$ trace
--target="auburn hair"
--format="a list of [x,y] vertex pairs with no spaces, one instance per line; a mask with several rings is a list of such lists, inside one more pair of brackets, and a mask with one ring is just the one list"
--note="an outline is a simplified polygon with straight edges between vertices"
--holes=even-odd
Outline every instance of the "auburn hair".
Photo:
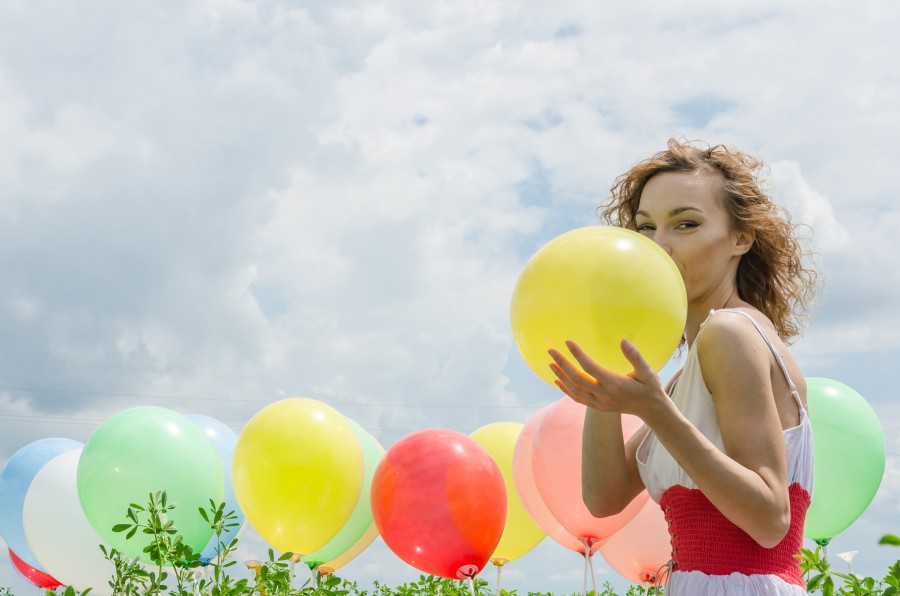
[[615,180],[609,200],[597,210],[606,223],[634,230],[636,214],[644,186],[653,176],[665,172],[709,172],[717,174],[722,180],[721,197],[735,231],[753,231],[755,239],[749,251],[741,257],[737,272],[737,290],[740,297],[770,318],[782,340],[788,341],[799,335],[816,290],[817,273],[805,264],[804,259],[808,254],[803,248],[797,233],[798,226],[792,223],[788,212],[774,203],[770,196],[763,190],[762,177],[764,165],[762,161],[734,148],[723,145],[706,145],[700,142],[669,139],[667,149],[638,163]]

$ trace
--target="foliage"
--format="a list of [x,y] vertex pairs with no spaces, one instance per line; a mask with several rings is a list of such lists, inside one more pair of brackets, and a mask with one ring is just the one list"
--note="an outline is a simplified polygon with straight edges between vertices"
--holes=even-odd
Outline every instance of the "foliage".
[[[830,565],[821,552],[821,547],[817,546],[815,550],[801,549],[801,553],[798,557],[800,561],[800,568],[807,576],[807,592],[812,593],[820,592],[825,596],[900,596],[900,559],[889,567],[887,574],[881,581],[871,577],[866,577],[851,573],[842,573],[830,569]],[[842,585],[836,586],[834,578],[842,579]]]
[[170,593],[180,596],[192,596],[193,570],[201,565],[199,553],[195,553],[190,545],[185,544],[168,514],[177,507],[175,503],[168,503],[166,491],[150,494],[146,508],[132,502],[127,511],[128,522],[112,527],[113,532],[126,532],[126,539],[132,539],[139,530],[151,540],[143,550],[157,567],[157,572],[149,572],[146,594],[150,596],[169,589],[164,582],[168,579],[169,573],[166,568],[171,568],[176,582],[176,590]]
[[[205,561],[185,543],[168,514],[176,505],[169,502],[165,491],[149,494],[147,505],[131,504],[126,513],[126,522],[115,526],[114,532],[124,532],[127,539],[146,538],[148,542],[142,551],[156,568],[151,569],[114,548],[100,547],[106,559],[112,563],[114,574],[109,583],[113,596],[161,596],[164,592],[169,596],[473,596],[522,596],[515,590],[491,590],[486,580],[476,577],[470,582],[452,580],[431,575],[420,575],[418,580],[393,587],[375,580],[372,590],[361,589],[356,583],[331,574],[314,573],[298,587],[295,567],[302,564],[299,556],[289,552],[278,555],[269,548],[266,560],[246,562],[254,572],[251,578],[234,579],[225,571],[238,563],[232,559],[238,544],[237,537],[226,543],[222,541],[222,536],[238,525],[238,516],[232,511],[225,511],[225,503],[216,504],[212,499],[208,508],[199,508],[199,514],[210,527],[215,538],[215,557]],[[818,545],[815,550],[803,549],[798,556],[800,569],[806,575],[808,592],[832,596],[900,596],[900,560],[893,564],[882,580],[832,570]],[[662,594],[664,589],[631,585],[623,596],[646,596]],[[590,591],[588,596],[619,596],[607,581],[596,594]],[[900,538],[890,534],[882,537],[880,544],[900,545]],[[61,596],[80,596],[69,586],[55,594]],[[0,596],[14,596],[9,588],[0,587]],[[527,592],[527,596],[553,596],[543,592]],[[90,588],[79,595],[88,596]]]

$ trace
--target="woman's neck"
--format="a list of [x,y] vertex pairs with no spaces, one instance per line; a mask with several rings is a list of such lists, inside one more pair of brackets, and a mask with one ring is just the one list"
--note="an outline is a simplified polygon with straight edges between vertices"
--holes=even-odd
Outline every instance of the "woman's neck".
[[745,304],[738,296],[735,284],[712,293],[702,299],[689,304],[685,328],[685,334],[688,347],[692,345],[702,325],[709,315],[710,311],[741,306]]

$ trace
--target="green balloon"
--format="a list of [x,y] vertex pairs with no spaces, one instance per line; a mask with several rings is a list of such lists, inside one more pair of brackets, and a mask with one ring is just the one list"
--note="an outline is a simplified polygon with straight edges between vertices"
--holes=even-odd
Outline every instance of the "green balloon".
[[[146,508],[150,493],[166,491],[169,503],[177,506],[167,514],[186,543],[197,552],[202,551],[212,535],[212,530],[199,514],[198,507],[208,508],[210,499],[221,503],[224,495],[223,475],[219,458],[213,446],[197,425],[184,416],[168,409],[156,407],[137,407],[120,412],[107,419],[93,434],[85,445],[79,460],[77,472],[77,489],[82,508],[91,525],[107,544],[131,557],[140,556],[147,563],[150,559],[141,551],[150,541],[150,536],[139,531],[130,539],[126,539],[127,532],[112,532],[113,526],[129,522],[126,516],[130,503],[134,503]],[[146,514],[139,515],[140,523],[146,523]]]
[[879,488],[885,471],[885,443],[883,430],[875,412],[862,396],[845,384],[825,378],[807,378],[807,395],[810,419],[814,437],[814,485],[812,501],[806,517],[805,536],[821,544],[827,544],[829,540],[850,526],[866,510]]
[[375,471],[383,456],[383,450],[380,444],[366,431],[357,423],[351,419],[347,418],[356,435],[363,453],[364,463],[364,474],[363,485],[356,505],[350,517],[338,533],[322,547],[314,552],[302,557],[302,561],[312,569],[336,559],[353,546],[366,532],[373,523],[373,518],[370,499],[371,484]]

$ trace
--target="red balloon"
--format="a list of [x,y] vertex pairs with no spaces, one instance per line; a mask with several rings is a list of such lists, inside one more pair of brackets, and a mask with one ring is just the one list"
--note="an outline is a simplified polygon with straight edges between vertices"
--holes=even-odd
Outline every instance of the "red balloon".
[[505,524],[507,507],[505,483],[498,465],[483,447],[462,433],[444,429],[430,429],[416,432],[405,437],[388,450],[375,472],[371,486],[371,503],[374,522],[385,543],[403,560],[420,571],[452,579],[462,579],[474,576],[483,569],[500,540]]
[[534,478],[533,469],[533,439],[536,431],[552,404],[548,404],[532,416],[526,423],[520,433],[515,446],[513,460],[513,474],[517,493],[526,509],[537,525],[551,538],[563,546],[575,552],[583,555],[585,551],[585,545],[579,539],[568,532],[551,513],[541,496]]
[[[646,491],[641,492],[621,513],[602,518],[595,518],[588,510],[582,499],[582,437],[586,407],[564,396],[549,407],[533,438],[533,458],[534,478],[541,496],[550,512],[569,533],[583,540],[602,543],[622,527],[636,515],[648,498]],[[636,416],[622,415],[623,442],[641,427],[641,421]]]
[[31,566],[20,558],[10,549],[8,549],[8,554],[11,561],[16,570],[26,579],[33,584],[41,588],[51,590],[63,585],[47,573],[38,570]]

